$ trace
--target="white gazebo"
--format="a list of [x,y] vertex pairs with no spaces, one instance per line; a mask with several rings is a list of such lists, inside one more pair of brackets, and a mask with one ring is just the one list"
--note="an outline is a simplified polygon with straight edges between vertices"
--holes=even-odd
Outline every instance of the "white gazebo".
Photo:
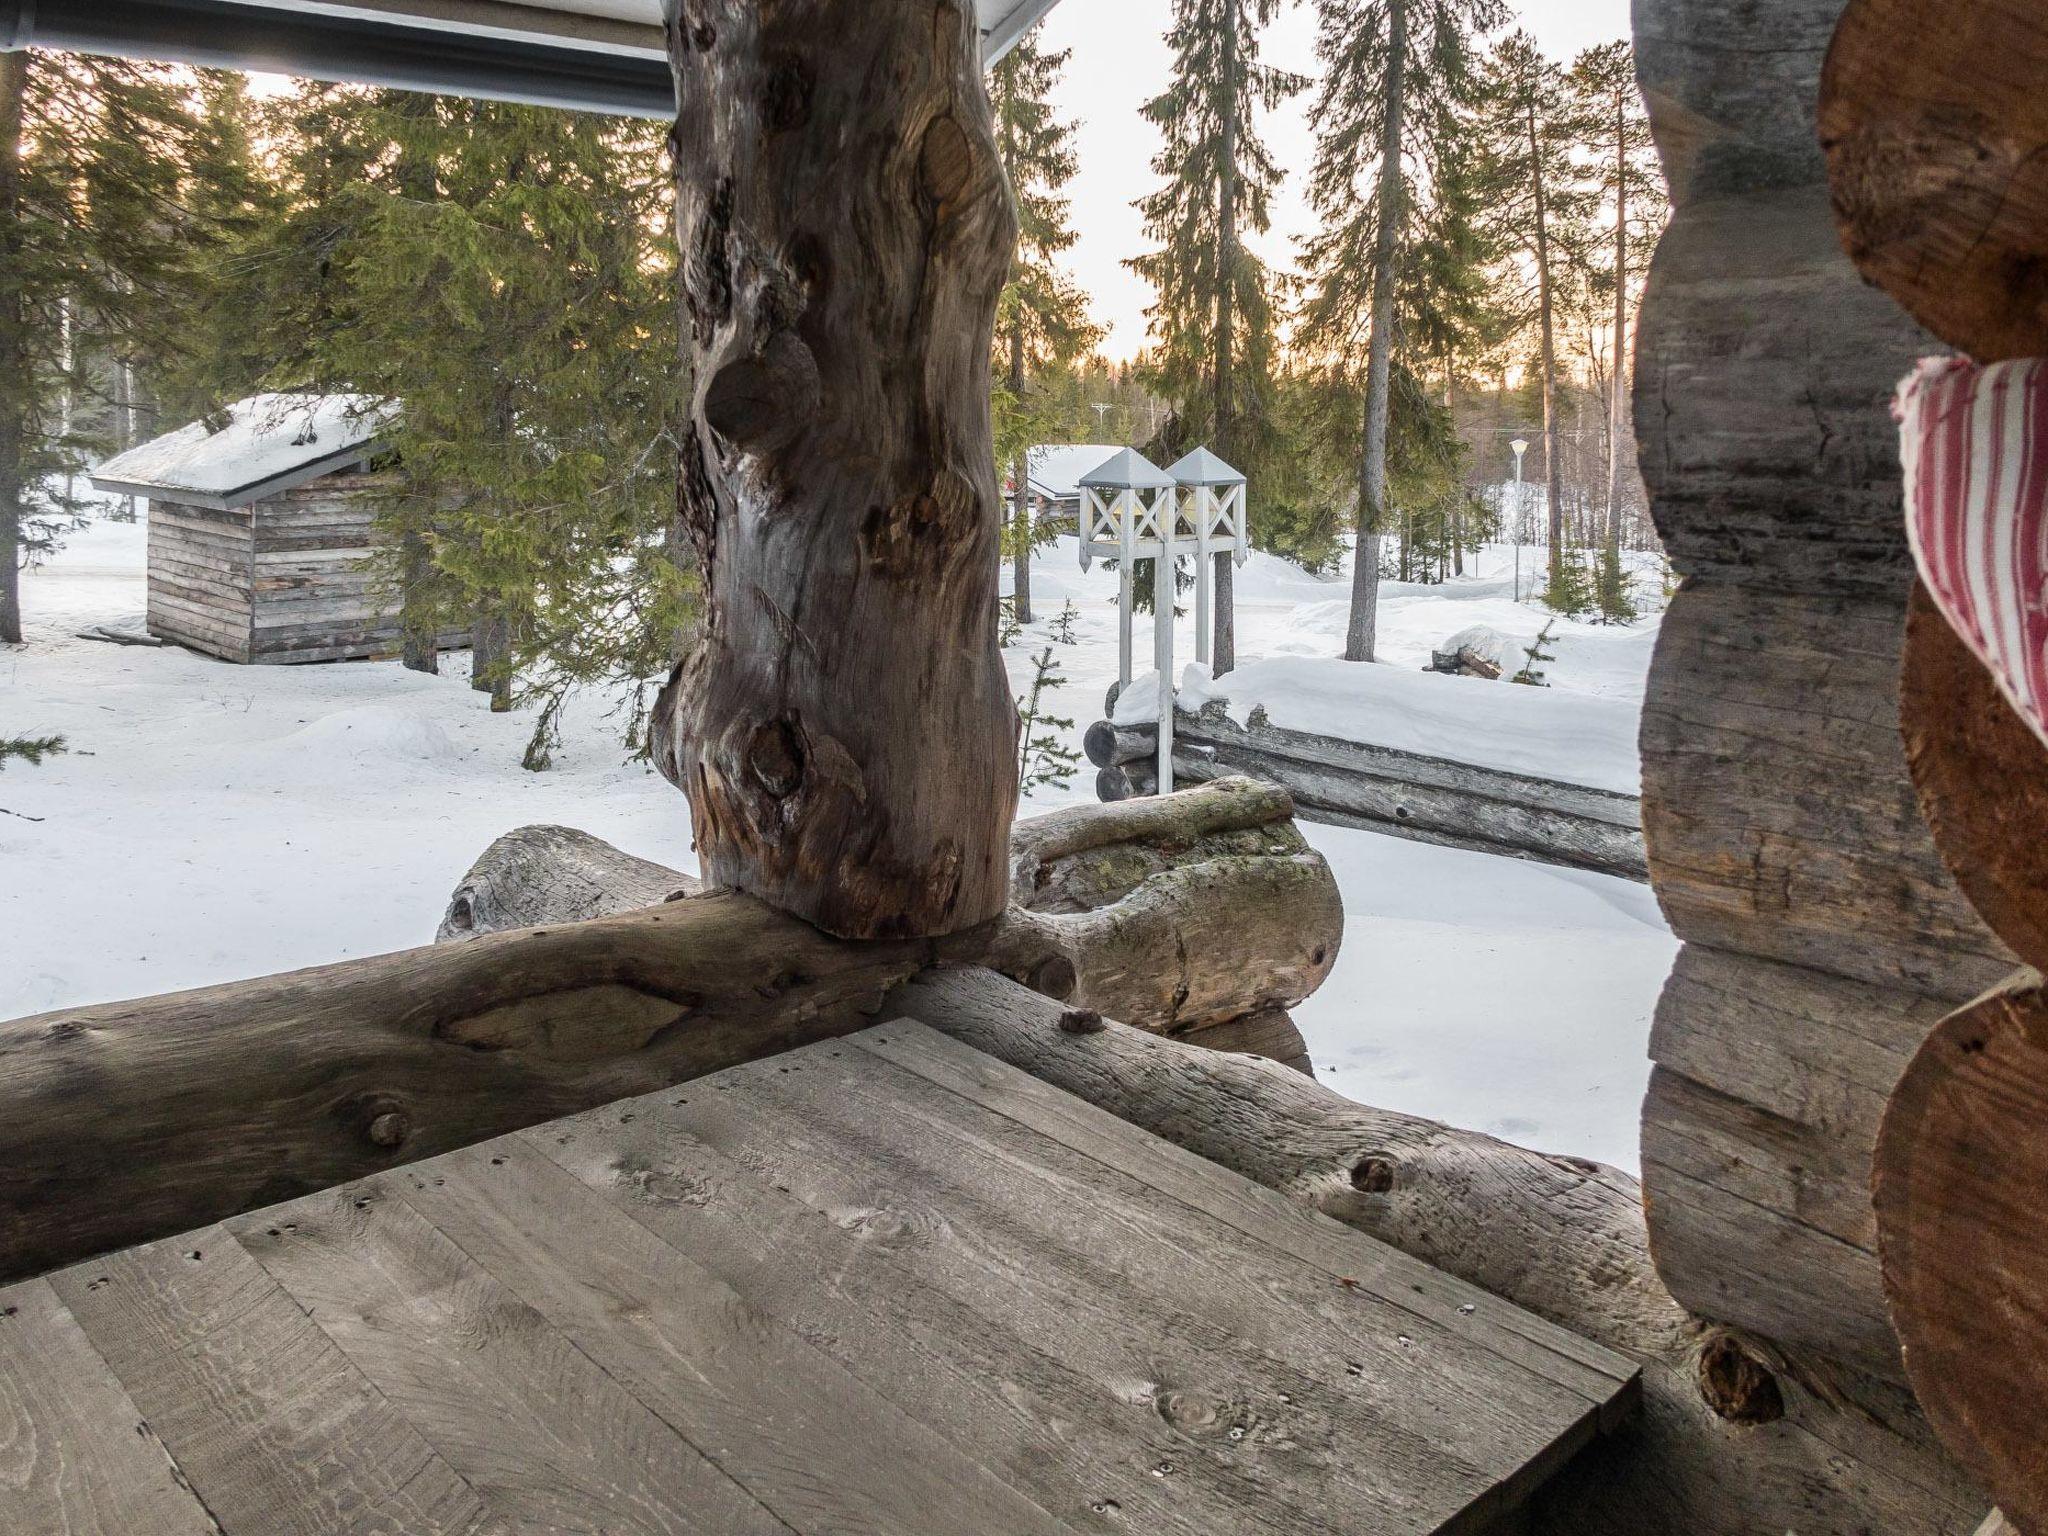
[[1212,612],[1215,575],[1214,554],[1229,554],[1238,567],[1247,563],[1249,548],[1245,477],[1204,445],[1182,457],[1168,472],[1181,490],[1179,518],[1184,529],[1191,531],[1196,553],[1196,661],[1206,664],[1211,660]]
[[1086,570],[1098,554],[1119,561],[1119,684],[1128,688],[1133,673],[1133,569],[1136,559],[1154,560],[1154,661],[1158,676],[1158,793],[1172,791],[1174,566],[1179,530],[1179,489],[1175,479],[1132,448],[1121,449],[1081,479],[1080,560]]

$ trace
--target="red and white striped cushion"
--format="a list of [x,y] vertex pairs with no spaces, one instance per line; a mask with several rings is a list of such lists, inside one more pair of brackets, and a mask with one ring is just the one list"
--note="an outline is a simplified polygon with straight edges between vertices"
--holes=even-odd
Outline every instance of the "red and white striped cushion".
[[1964,358],[1927,359],[1901,384],[1895,408],[1901,431],[1909,538],[1922,578],[1949,623],[1992,672],[2005,695],[2041,739],[2048,745],[2048,360],[2025,360],[1980,367]]

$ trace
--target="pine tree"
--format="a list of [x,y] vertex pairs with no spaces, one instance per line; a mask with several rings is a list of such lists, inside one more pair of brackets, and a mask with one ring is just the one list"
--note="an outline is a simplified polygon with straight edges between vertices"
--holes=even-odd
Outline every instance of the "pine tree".
[[1102,331],[1089,316],[1086,297],[1058,267],[1058,259],[1076,240],[1063,190],[1077,170],[1072,125],[1056,118],[1048,100],[1069,55],[1042,51],[1035,28],[998,63],[988,76],[996,139],[1018,213],[1019,237],[1011,277],[999,300],[996,328],[994,419],[998,462],[1011,465],[1013,509],[1005,541],[1013,558],[1015,618],[1031,623],[1030,560],[1038,540],[1031,507],[1029,450],[1034,444],[1069,432],[1074,424],[1062,396],[1043,387],[1044,376],[1062,374],[1101,339]]
[[174,69],[122,60],[18,50],[0,57],[0,644],[22,640],[19,570],[53,552],[83,511],[66,487],[91,443],[73,407],[91,387],[90,361],[100,358],[125,375],[142,359],[178,350],[177,315],[207,233],[182,205],[199,135],[189,89]]
[[[1259,62],[1258,33],[1273,20],[1280,0],[1174,0],[1172,84],[1144,108],[1167,141],[1152,166],[1167,182],[1138,203],[1157,250],[1129,262],[1157,291],[1148,315],[1153,343],[1148,368],[1152,383],[1173,406],[1174,418],[1160,450],[1173,456],[1204,441],[1258,487],[1280,454],[1274,407],[1276,277],[1245,243],[1247,236],[1270,228],[1269,198],[1281,175],[1259,133],[1258,117],[1305,88],[1305,80]],[[1234,569],[1228,553],[1215,556],[1213,659],[1218,676],[1234,666]],[[1252,502],[1256,538],[1259,500],[1255,489]]]
[[1475,34],[1496,25],[1502,13],[1497,0],[1321,0],[1317,52],[1326,69],[1315,113],[1320,130],[1309,195],[1323,227],[1305,248],[1311,293],[1302,318],[1305,341],[1357,383],[1360,427],[1357,461],[1356,552],[1346,658],[1371,661],[1375,651],[1379,546],[1388,500],[1388,450],[1396,401],[1395,364],[1402,284],[1418,239],[1417,208],[1434,189],[1412,185],[1410,166],[1430,166],[1461,131],[1457,115],[1469,92]]
[[1667,201],[1660,166],[1636,79],[1632,47],[1625,41],[1588,49],[1575,60],[1570,77],[1576,119],[1591,155],[1592,189],[1611,225],[1605,262],[1594,267],[1595,291],[1606,295],[1610,306],[1606,507],[1598,591],[1601,612],[1609,621],[1626,622],[1637,616],[1621,570],[1620,548],[1623,495],[1623,448],[1629,437],[1628,386],[1630,323],[1651,252],[1665,220]]
[[1499,239],[1530,277],[1529,305],[1535,330],[1535,380],[1541,399],[1548,538],[1548,583],[1561,595],[1571,579],[1566,570],[1564,478],[1559,426],[1560,332],[1566,308],[1583,296],[1583,263],[1589,236],[1586,226],[1596,200],[1575,154],[1581,126],[1562,70],[1544,57],[1533,38],[1520,30],[1501,42],[1486,71],[1486,132],[1496,195],[1489,206]]

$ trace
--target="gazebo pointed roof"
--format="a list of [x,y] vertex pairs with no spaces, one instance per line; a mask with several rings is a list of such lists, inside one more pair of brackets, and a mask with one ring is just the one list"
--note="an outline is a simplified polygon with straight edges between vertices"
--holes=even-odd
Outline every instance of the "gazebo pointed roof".
[[1168,472],[1180,486],[1203,486],[1238,485],[1246,483],[1246,476],[1203,445],[1191,451],[1175,463]]
[[1174,487],[1177,483],[1173,476],[1164,471],[1135,449],[1123,448],[1082,477],[1079,483],[1082,487],[1097,489],[1137,489],[1150,490]]

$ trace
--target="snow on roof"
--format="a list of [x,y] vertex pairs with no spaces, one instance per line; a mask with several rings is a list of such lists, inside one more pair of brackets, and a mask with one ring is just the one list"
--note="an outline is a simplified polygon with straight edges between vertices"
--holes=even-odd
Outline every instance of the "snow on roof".
[[1181,486],[1231,486],[1245,484],[1246,477],[1203,445],[1188,453],[1170,467],[1168,472]]
[[1172,477],[1135,449],[1123,448],[1081,478],[1081,486],[1102,489],[1156,489],[1173,487],[1176,483]]
[[358,394],[263,393],[235,402],[216,417],[194,422],[106,460],[91,473],[93,485],[104,492],[177,500],[220,509],[234,508],[364,461],[376,451],[378,436],[389,422],[396,407]]
[[1034,491],[1052,500],[1071,500],[1078,497],[1081,477],[1116,454],[1121,445],[1077,444],[1042,444],[1031,447],[1029,455],[1029,480]]

